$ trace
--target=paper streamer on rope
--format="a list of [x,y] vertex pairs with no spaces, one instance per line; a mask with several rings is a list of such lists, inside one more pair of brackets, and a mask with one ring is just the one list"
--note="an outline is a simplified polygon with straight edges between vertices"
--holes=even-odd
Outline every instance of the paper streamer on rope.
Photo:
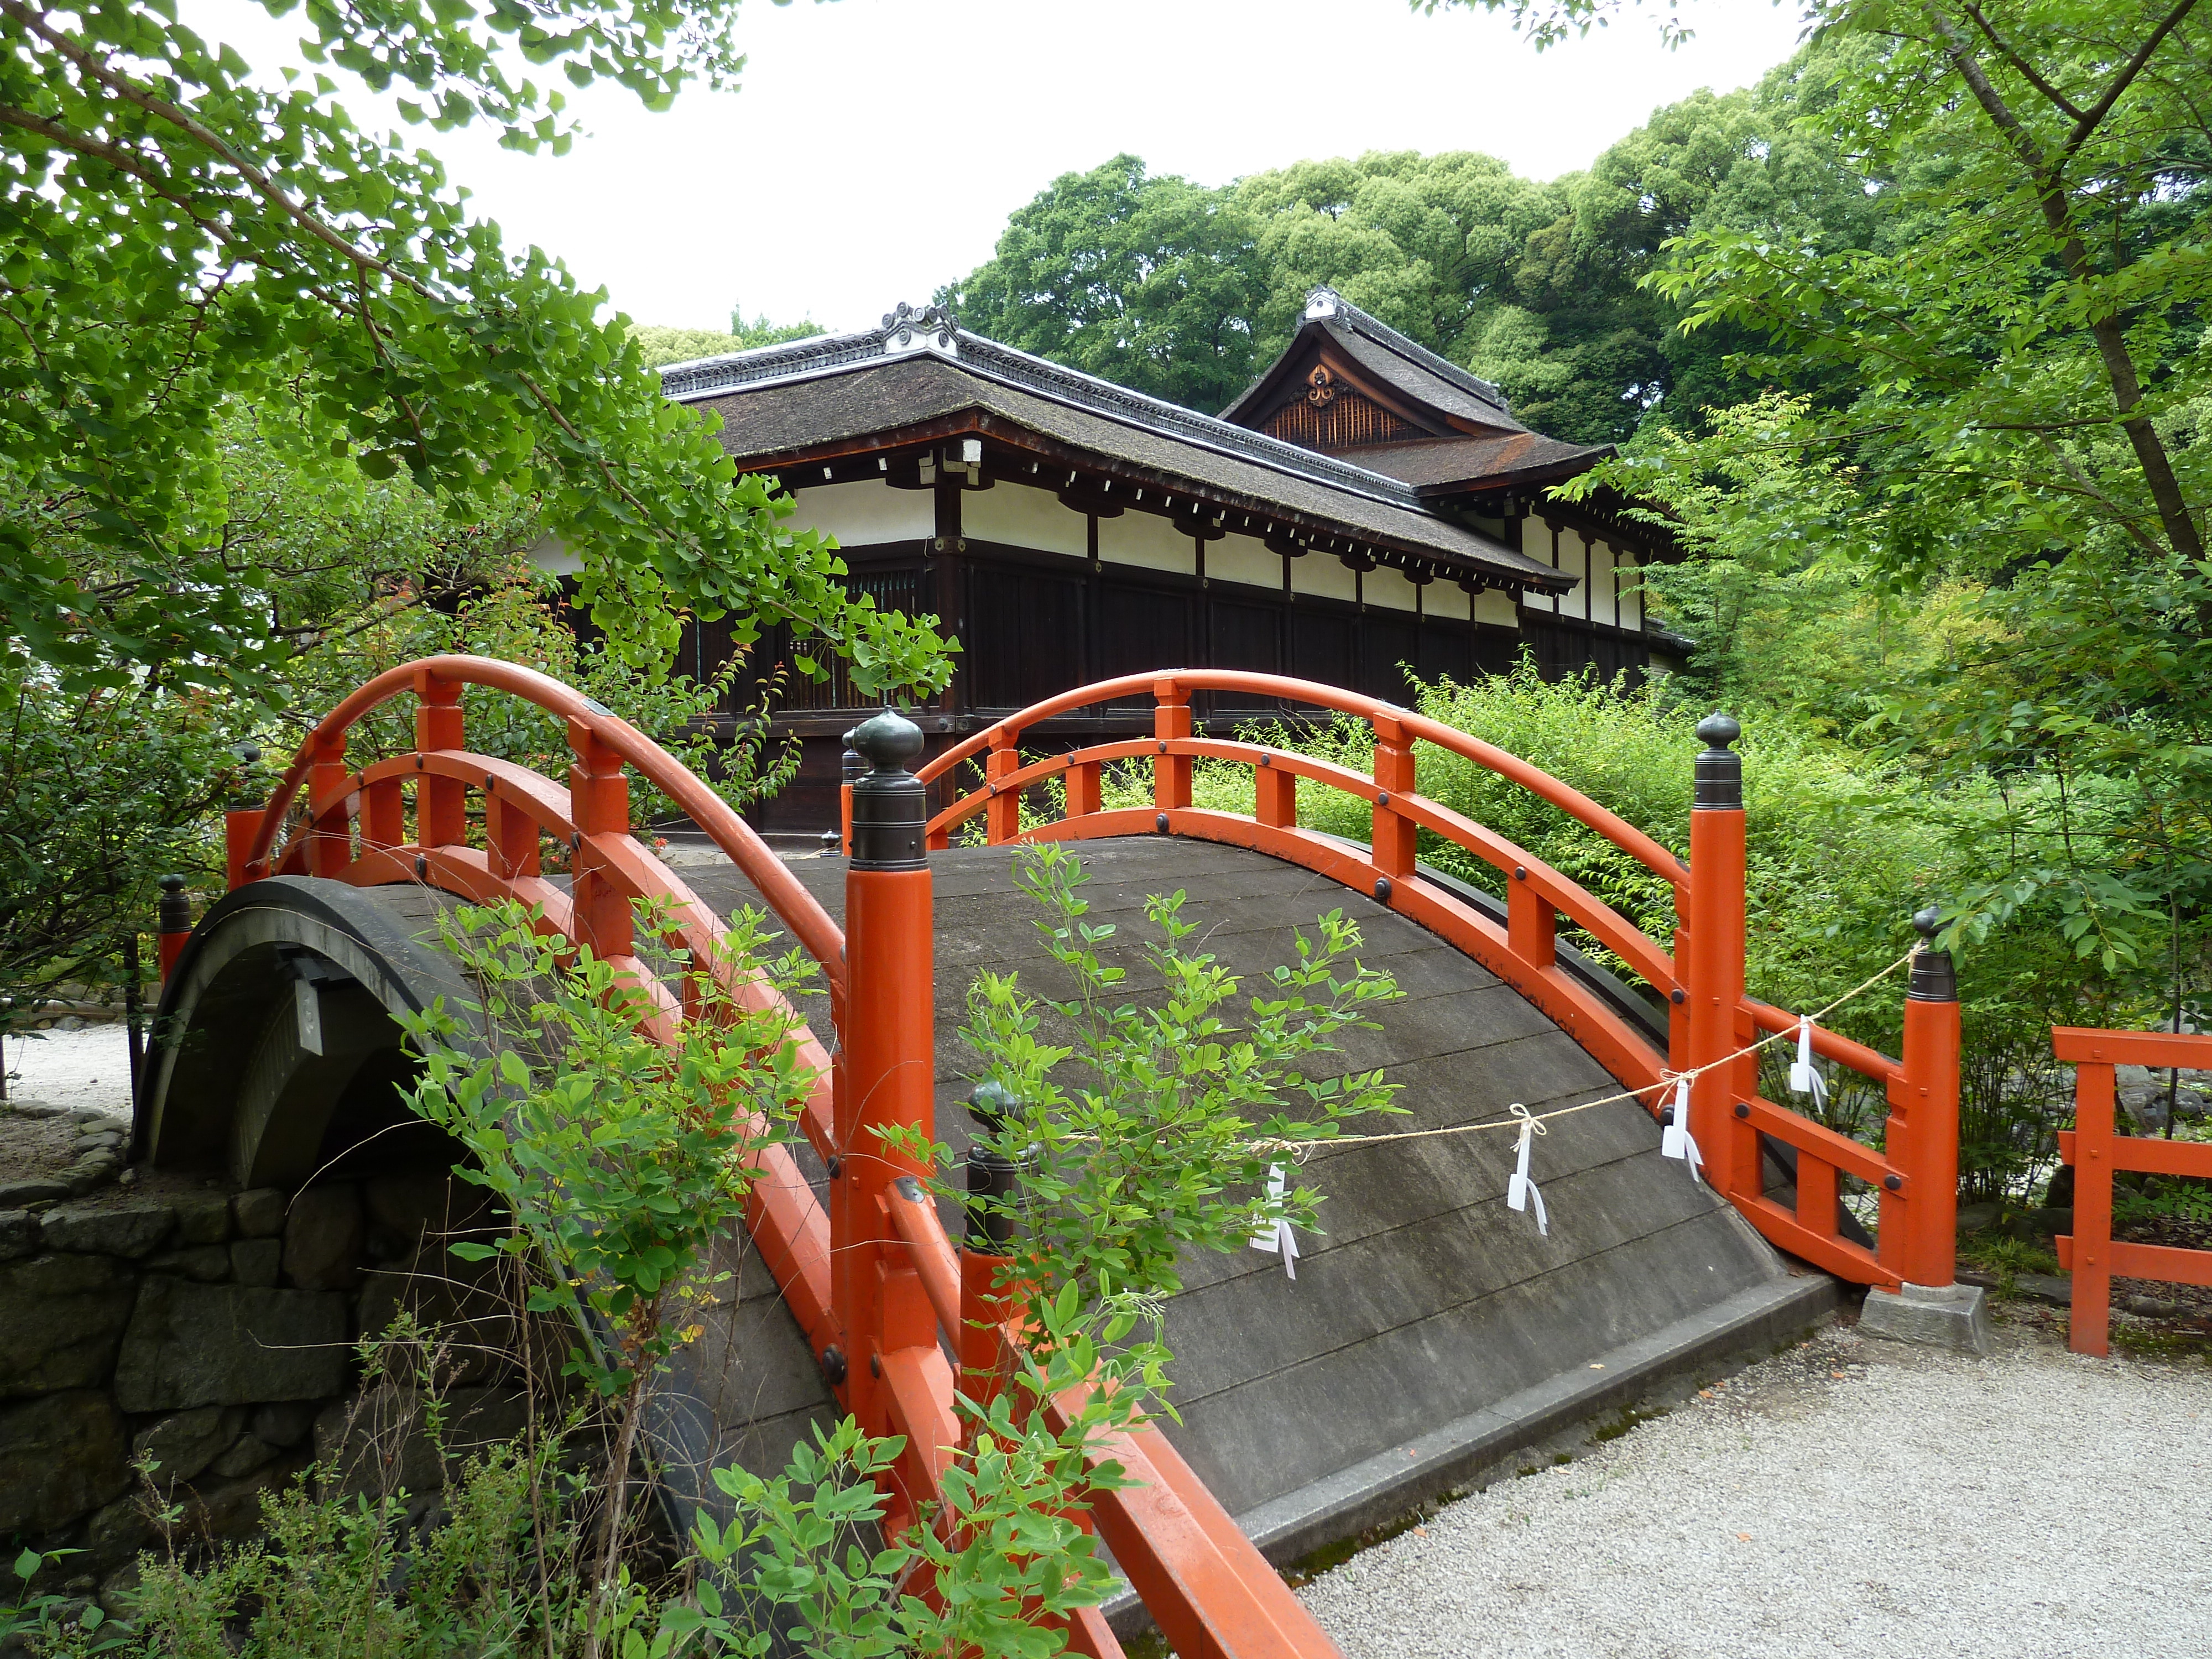
[[1812,1023],[1809,1018],[1801,1018],[1797,1030],[1797,1056],[1790,1066],[1789,1083],[1793,1092],[1811,1097],[1815,1110],[1825,1106],[1827,1092],[1825,1081],[1814,1064]]
[[1267,1186],[1267,1198],[1277,1214],[1273,1222],[1262,1224],[1249,1242],[1252,1249],[1281,1255],[1288,1278],[1295,1280],[1295,1260],[1298,1254],[1291,1224],[1280,1212],[1285,1192],[1285,1180],[1283,1166],[1277,1163],[1270,1167]]
[[1694,1179],[1700,1179],[1699,1168],[1703,1162],[1702,1155],[1689,1128],[1690,1081],[1686,1078],[1677,1081],[1671,1107],[1671,1120],[1663,1129],[1661,1150],[1663,1157],[1684,1159]]
[[1508,1208],[1524,1212],[1532,1199],[1540,1236],[1548,1236],[1548,1220],[1545,1200],[1528,1173],[1533,1137],[1549,1133],[1543,1123],[1530,1115],[1524,1106],[1516,1102],[1510,1109],[1520,1123],[1516,1170],[1510,1179],[1507,1198]]

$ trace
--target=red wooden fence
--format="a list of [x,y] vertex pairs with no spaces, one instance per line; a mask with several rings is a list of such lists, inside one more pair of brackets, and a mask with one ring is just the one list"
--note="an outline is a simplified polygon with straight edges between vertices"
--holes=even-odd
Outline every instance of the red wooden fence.
[[2076,1066],[2076,1127],[2059,1134],[2061,1159],[2075,1169],[2074,1233],[2055,1240],[2060,1264],[2072,1273],[2069,1348],[2077,1352],[2104,1356],[2109,1349],[2111,1281],[2114,1275],[2212,1287],[2212,1252],[2118,1242],[2112,1237],[2114,1178],[2119,1170],[2212,1179],[2212,1145],[2123,1135],[2117,1131],[2115,1067],[2122,1063],[2160,1068],[2212,1070],[2212,1036],[2055,1027],[2052,1043],[2057,1060]]

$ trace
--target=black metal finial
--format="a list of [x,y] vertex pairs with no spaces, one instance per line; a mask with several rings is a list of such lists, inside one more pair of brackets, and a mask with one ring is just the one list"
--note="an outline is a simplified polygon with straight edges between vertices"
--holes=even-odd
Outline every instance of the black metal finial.
[[920,755],[925,740],[919,726],[896,711],[886,708],[847,734],[849,745],[872,769],[853,782],[851,867],[857,871],[908,871],[926,868],[927,804],[925,787],[908,771],[906,763]]
[[1913,956],[1907,1000],[1927,1002],[1955,1002],[1958,999],[1955,969],[1950,952],[1934,949],[1934,939],[1947,923],[1939,907],[1931,905],[1913,915],[1912,924],[1921,939],[1920,947]]
[[185,879],[181,874],[161,875],[158,881],[161,895],[157,906],[156,932],[165,934],[190,933],[193,926],[191,901],[185,891]]
[[1741,759],[1728,747],[1739,738],[1742,729],[1736,719],[1717,711],[1701,720],[1695,728],[1697,735],[1706,745],[1695,762],[1693,807],[1698,810],[1742,810]]
[[[971,1144],[966,1158],[967,1212],[966,1248],[982,1254],[1004,1255],[1013,1236],[1014,1218],[1011,1206],[1022,1173],[1020,1162],[985,1144],[980,1134]],[[977,1086],[965,1103],[980,1132],[999,1134],[1019,1103],[1012,1091],[996,1081],[988,1080]]]

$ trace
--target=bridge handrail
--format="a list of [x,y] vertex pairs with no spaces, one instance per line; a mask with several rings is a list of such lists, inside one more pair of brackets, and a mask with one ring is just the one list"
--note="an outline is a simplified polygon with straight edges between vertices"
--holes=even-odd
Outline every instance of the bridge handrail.
[[519,665],[471,655],[447,654],[418,659],[380,673],[345,698],[308,733],[264,807],[246,854],[249,866],[266,866],[280,829],[319,755],[340,743],[345,733],[368,713],[400,696],[416,693],[425,679],[454,685],[476,684],[521,697],[583,729],[667,795],[735,865],[841,994],[844,977],[842,932],[824,909],[737,812],[659,744],[597,702],[543,673]]
[[1372,720],[1380,717],[1395,722],[1407,735],[1452,752],[1522,787],[1606,838],[1677,887],[1687,883],[1689,873],[1684,861],[1661,843],[1583,794],[1520,757],[1434,720],[1374,697],[1309,681],[1254,672],[1185,669],[1168,672],[1122,676],[1060,694],[995,722],[932,759],[916,775],[928,784],[986,748],[1002,732],[1017,739],[1026,728],[1063,713],[1104,702],[1170,685],[1184,694],[1206,690],[1237,690],[1329,708]]

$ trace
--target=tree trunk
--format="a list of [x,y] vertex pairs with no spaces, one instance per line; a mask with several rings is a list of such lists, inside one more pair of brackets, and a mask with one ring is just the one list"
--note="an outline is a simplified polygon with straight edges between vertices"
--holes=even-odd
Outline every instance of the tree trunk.
[[607,1475],[607,1506],[602,1526],[599,1558],[590,1584],[585,1659],[600,1659],[604,1631],[602,1614],[613,1590],[617,1565],[629,1470],[649,1374],[642,1363],[624,1398],[622,1416]]

